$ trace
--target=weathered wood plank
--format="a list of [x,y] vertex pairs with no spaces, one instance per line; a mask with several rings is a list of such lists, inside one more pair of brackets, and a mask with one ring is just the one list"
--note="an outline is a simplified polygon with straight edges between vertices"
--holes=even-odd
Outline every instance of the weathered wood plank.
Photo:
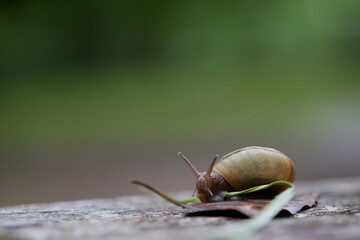
[[[209,239],[229,226],[241,223],[245,219],[239,219],[220,217],[185,217],[183,209],[171,205],[156,197],[145,195],[122,197],[110,199],[98,199],[68,202],[59,202],[55,203],[23,205],[0,208],[0,239],[195,239]],[[296,183],[298,193],[318,191],[322,194],[318,206],[287,218],[279,218],[272,221],[267,227],[253,235],[252,239],[332,239],[360,239],[360,177],[343,179],[329,179]],[[183,192],[172,194],[178,198],[188,198],[192,192]]]

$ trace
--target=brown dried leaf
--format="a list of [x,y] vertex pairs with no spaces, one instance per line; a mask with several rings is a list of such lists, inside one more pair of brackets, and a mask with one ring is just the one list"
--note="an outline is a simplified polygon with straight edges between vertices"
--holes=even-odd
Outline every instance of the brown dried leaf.
[[[252,217],[257,215],[271,200],[265,199],[244,199],[246,200],[226,201],[216,202],[196,204],[190,203],[184,206],[191,211],[186,215],[193,216],[239,216]],[[296,198],[285,205],[281,211],[278,216],[287,215],[292,215],[306,208],[310,208],[315,206],[319,197],[319,193],[309,193]]]
[[[274,199],[268,199],[269,195],[267,195],[265,191],[261,191],[247,194],[247,198],[240,200],[229,200],[217,202],[205,203],[188,203],[180,202],[164,193],[145,183],[139,180],[132,180],[132,183],[142,186],[173,204],[184,208],[190,210],[186,215],[193,216],[233,216],[252,217],[258,215],[264,207],[270,203]],[[292,215],[306,208],[309,208],[315,206],[319,197],[319,193],[309,193],[288,202],[281,210],[277,216]]]

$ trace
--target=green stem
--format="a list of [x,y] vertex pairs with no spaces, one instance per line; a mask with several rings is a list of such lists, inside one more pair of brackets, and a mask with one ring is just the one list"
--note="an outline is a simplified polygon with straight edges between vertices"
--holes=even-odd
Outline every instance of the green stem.
[[280,185],[291,187],[293,187],[293,184],[289,182],[285,181],[276,181],[269,184],[257,186],[250,188],[247,189],[242,191],[234,192],[230,192],[225,195],[225,199],[236,196],[248,193],[256,192],[258,191],[267,189],[273,186]]
[[139,185],[147,189],[161,197],[166,200],[178,206],[185,208],[188,208],[184,204],[180,202],[166,194],[156,189],[150,185],[143,182],[139,180],[132,180],[131,183]]

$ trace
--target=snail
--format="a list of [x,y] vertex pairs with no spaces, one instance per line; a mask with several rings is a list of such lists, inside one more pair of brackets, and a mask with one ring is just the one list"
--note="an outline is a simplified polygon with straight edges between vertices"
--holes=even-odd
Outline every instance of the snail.
[[[270,183],[276,181],[284,181],[293,182],[295,177],[295,168],[293,162],[283,153],[277,150],[270,148],[253,146],[239,149],[228,154],[223,157],[216,163],[218,156],[217,154],[206,172],[199,172],[185,156],[180,151],[178,154],[186,163],[189,166],[196,178],[196,188],[194,194],[196,193],[201,202],[209,202],[222,201],[228,192],[240,191],[252,187]],[[285,190],[284,187],[276,190],[278,192]]]

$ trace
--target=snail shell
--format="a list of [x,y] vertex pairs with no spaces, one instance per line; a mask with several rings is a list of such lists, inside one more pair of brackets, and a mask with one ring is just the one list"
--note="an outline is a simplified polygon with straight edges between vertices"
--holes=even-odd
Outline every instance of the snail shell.
[[[193,172],[196,178],[196,187],[195,191],[198,198],[203,202],[219,201],[223,200],[227,192],[238,191],[244,190],[252,187],[271,183],[275,181],[286,181],[293,182],[295,177],[295,168],[293,162],[283,153],[275,149],[262,147],[248,147],[237,150],[226,155],[217,163],[215,164],[217,156],[215,158],[209,168],[206,172],[199,172],[196,169],[187,158],[180,153],[179,154],[190,168]],[[275,187],[273,193],[276,194],[286,189],[286,187]]]
[[214,166],[213,170],[218,173],[236,190],[243,190],[252,187],[282,180],[286,181],[293,182],[295,177],[295,168],[293,163],[286,155],[279,151],[271,148],[259,147],[247,147],[232,152],[226,155]]

